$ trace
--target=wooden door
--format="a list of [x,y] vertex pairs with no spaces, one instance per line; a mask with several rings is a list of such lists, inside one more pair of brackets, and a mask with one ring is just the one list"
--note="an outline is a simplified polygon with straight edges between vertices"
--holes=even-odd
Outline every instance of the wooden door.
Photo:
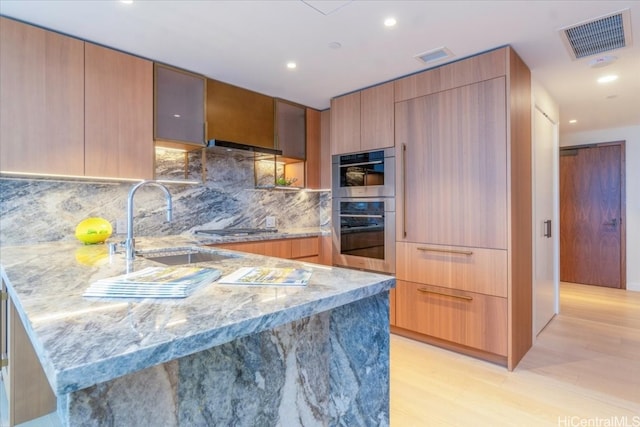
[[143,179],[153,179],[154,171],[153,110],[153,65],[151,61],[86,42],[85,51],[85,175],[92,176]]
[[507,169],[505,79],[502,77],[402,102],[396,104],[396,142],[398,147],[407,146],[396,156],[398,173],[397,195],[402,202],[396,205],[398,215],[397,228],[398,239],[410,242],[501,249],[507,249]]
[[561,281],[619,288],[625,288],[624,205],[624,142],[584,147],[562,148],[560,159],[560,277]]
[[84,175],[84,43],[79,40],[5,18],[0,16],[0,116],[2,120],[0,127],[0,170],[11,172],[24,172],[44,174]]

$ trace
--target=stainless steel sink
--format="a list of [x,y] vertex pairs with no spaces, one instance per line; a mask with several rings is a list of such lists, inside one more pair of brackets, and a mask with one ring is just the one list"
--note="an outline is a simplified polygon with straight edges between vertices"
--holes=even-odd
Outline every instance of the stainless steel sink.
[[182,265],[206,262],[215,262],[241,257],[238,255],[224,253],[211,249],[207,249],[196,247],[187,247],[185,248],[173,248],[156,250],[142,251],[138,251],[137,255],[144,258],[167,265]]

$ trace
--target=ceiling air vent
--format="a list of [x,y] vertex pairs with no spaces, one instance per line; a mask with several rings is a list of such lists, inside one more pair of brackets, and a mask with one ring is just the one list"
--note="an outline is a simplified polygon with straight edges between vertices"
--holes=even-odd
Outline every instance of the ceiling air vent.
[[445,59],[450,58],[454,55],[452,53],[447,47],[439,47],[441,48],[434,49],[414,56],[414,58],[426,64],[430,64],[441,61]]
[[631,36],[630,19],[630,11],[627,9],[623,11],[589,21],[563,28],[560,31],[561,36],[573,60],[625,47],[631,45],[632,40]]

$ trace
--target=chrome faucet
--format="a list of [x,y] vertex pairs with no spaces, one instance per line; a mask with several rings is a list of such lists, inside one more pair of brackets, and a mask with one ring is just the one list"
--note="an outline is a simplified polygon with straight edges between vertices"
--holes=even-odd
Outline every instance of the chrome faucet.
[[136,184],[129,190],[127,205],[127,237],[124,243],[126,252],[126,260],[133,260],[135,257],[135,240],[133,236],[133,200],[135,192],[141,187],[148,185],[159,187],[164,191],[167,204],[167,221],[172,222],[172,198],[168,189],[162,184],[155,181],[147,180]]

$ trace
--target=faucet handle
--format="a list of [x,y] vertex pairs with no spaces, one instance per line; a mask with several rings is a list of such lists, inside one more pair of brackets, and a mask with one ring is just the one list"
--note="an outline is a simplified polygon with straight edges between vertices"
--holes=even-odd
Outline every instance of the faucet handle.
[[108,245],[108,249],[109,255],[113,255],[118,253],[118,248],[120,247],[124,247],[125,242],[123,241],[119,241],[121,242],[109,242]]

